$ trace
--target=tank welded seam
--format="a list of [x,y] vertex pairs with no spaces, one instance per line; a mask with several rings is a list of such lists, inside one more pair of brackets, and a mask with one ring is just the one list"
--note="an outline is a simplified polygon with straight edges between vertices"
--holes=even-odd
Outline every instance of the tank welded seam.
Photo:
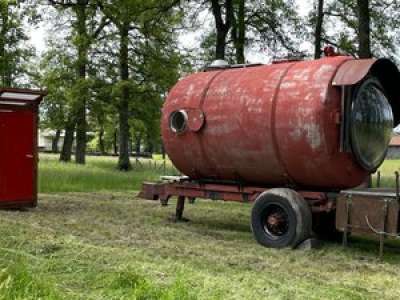
[[203,93],[200,100],[199,107],[201,110],[202,108],[211,85],[214,81],[220,74],[224,72],[225,71],[219,71],[211,78],[204,89]]
[[334,70],[333,75],[330,81],[330,85],[335,86],[336,86],[334,81],[337,74],[342,66],[346,63],[350,61],[353,61],[354,59],[350,57],[349,58],[344,60],[339,64],[335,67],[337,67],[335,71]]
[[281,86],[283,82],[284,79],[292,67],[293,67],[298,64],[297,63],[293,63],[285,70],[281,77],[277,86],[276,91],[273,97],[272,104],[271,127],[273,148],[277,159],[282,167],[284,171],[284,175],[288,180],[290,185],[291,184],[295,184],[295,182],[290,174],[289,175],[288,169],[281,155],[281,154],[278,143],[278,138],[276,132],[276,114],[278,97],[280,93]]
[[[203,110],[203,106],[208,93],[212,83],[213,83],[218,76],[224,72],[224,70],[217,72],[209,81],[204,89],[203,93],[202,93],[199,105],[199,109],[204,113]],[[212,166],[209,159],[208,158],[206,154],[205,156],[205,146],[203,142],[203,138],[201,137],[202,133],[200,130],[199,135],[196,135],[200,146],[200,149],[201,155],[207,166]],[[206,127],[207,125],[207,116],[205,116]],[[195,168],[194,173],[197,173],[197,170]],[[218,170],[214,167],[213,168],[214,170]],[[217,174],[213,175],[216,176]]]

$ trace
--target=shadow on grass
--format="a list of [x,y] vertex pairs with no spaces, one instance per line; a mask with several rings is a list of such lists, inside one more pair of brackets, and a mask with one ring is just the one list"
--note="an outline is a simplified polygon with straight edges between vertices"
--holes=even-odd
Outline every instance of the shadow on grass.
[[193,217],[188,224],[192,224],[197,227],[202,228],[206,228],[207,230],[226,231],[246,233],[250,233],[251,234],[250,224],[249,223],[249,219],[247,222],[241,220],[234,222],[234,220],[230,221],[220,219],[210,218],[197,218]]
[[360,260],[374,260],[379,261],[393,265],[400,265],[400,241],[396,240],[392,240],[388,239],[385,241],[384,252],[382,259],[379,258],[379,248],[380,246],[378,238],[375,239],[370,237],[364,236],[349,236],[347,247],[343,247],[342,240],[335,241],[327,240],[322,239],[323,244],[322,249],[336,248],[340,249],[344,252]]

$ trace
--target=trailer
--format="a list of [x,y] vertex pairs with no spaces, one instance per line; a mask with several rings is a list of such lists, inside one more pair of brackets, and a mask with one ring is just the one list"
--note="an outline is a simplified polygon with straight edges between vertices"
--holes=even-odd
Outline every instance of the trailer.
[[334,55],[328,50],[328,56],[317,60],[285,60],[266,65],[231,65],[222,61],[217,61],[204,71],[190,75],[180,80],[170,91],[162,109],[161,129],[163,144],[168,155],[175,167],[186,176],[180,177],[163,177],[164,181],[155,183],[144,183],[141,196],[147,199],[160,199],[162,204],[167,205],[169,197],[178,196],[176,219],[182,221],[185,199],[208,198],[216,200],[247,202],[253,203],[250,221],[255,239],[264,246],[277,248],[295,247],[315,234],[333,233],[337,229],[344,233],[344,245],[349,234],[368,233],[379,235],[383,245],[384,237],[398,234],[398,190],[355,189],[379,169],[385,159],[393,128],[400,124],[400,71],[390,59],[355,59],[348,56]]
[[[193,204],[198,199],[207,199],[248,203],[253,205],[250,220],[251,227],[255,240],[263,246],[278,248],[289,247],[295,248],[305,240],[315,235],[315,231],[321,234],[332,234],[335,230],[342,233],[342,244],[347,247],[349,235],[370,236],[379,240],[379,254],[383,255],[384,243],[387,238],[398,238],[400,234],[400,221],[399,217],[400,209],[399,172],[395,172],[396,188],[392,189],[364,187],[336,192],[297,190],[289,188],[271,188],[244,185],[238,182],[220,182],[193,180],[186,176],[162,176],[160,182],[144,182],[139,197],[149,200],[160,201],[162,206],[167,206],[172,196],[177,198],[174,222],[185,222],[189,220],[184,217],[185,203]],[[312,222],[320,223],[321,219],[324,224],[317,224],[313,227]],[[334,216],[329,220],[328,215]]]

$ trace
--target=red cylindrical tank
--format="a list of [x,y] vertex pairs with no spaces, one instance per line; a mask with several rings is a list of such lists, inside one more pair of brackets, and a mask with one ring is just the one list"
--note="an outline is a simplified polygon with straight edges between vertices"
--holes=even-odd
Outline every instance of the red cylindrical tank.
[[[231,180],[266,186],[282,186],[289,185],[303,188],[326,189],[340,189],[353,187],[359,185],[371,171],[364,168],[357,162],[353,153],[341,150],[345,86],[357,83],[372,70],[375,60],[354,73],[340,71],[341,67],[353,69],[348,63],[358,62],[349,57],[339,56],[310,61],[290,62],[244,68],[229,68],[197,73],[180,80],[171,91],[163,107],[162,134],[166,151],[174,164],[180,171],[193,179]],[[338,84],[335,80],[344,81]]]

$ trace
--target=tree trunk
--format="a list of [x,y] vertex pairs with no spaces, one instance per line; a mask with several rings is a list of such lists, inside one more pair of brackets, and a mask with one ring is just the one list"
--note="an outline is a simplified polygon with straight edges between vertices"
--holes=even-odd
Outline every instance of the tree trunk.
[[227,34],[223,31],[219,30],[217,32],[217,36],[215,58],[218,59],[224,60],[225,59],[226,43],[226,38]]
[[52,141],[52,151],[53,153],[57,153],[59,152],[59,148],[58,146],[61,134],[61,130],[57,128],[55,136]]
[[2,25],[0,31],[0,70],[1,82],[0,86],[4,87],[8,87],[11,86],[11,79],[9,75],[9,69],[7,60],[6,55],[6,36],[8,29],[8,3],[6,2],[0,2],[0,14]]
[[321,52],[322,44],[322,32],[323,28],[324,10],[324,0],[318,0],[317,13],[316,25],[315,29],[314,54],[314,58],[317,59],[321,58],[321,56],[322,50]]
[[222,10],[220,3],[219,5],[219,0],[211,0],[212,10],[213,15],[215,20],[216,28],[216,35],[217,37],[216,42],[216,46],[215,59],[225,59],[226,42],[226,38],[229,31],[231,27],[232,21],[233,11],[233,7],[232,0],[225,0],[225,10],[226,18],[225,22],[223,21]]
[[87,139],[86,108],[87,94],[88,92],[86,86],[82,86],[86,79],[87,68],[88,42],[88,37],[86,25],[86,21],[87,17],[86,12],[86,4],[84,0],[80,0],[76,8],[77,21],[78,43],[78,58],[77,67],[78,77],[80,80],[79,89],[82,89],[78,94],[82,98],[77,101],[76,118],[76,152],[75,161],[79,164],[85,164],[86,148]]
[[232,23],[232,36],[234,44],[236,57],[236,62],[239,64],[245,64],[245,56],[244,51],[246,35],[245,37],[246,30],[245,19],[245,0],[238,0],[238,9],[237,18],[235,18],[235,15],[230,16]]
[[141,151],[141,144],[142,136],[143,135],[140,134],[136,135],[135,142],[135,148],[136,156],[138,157]]
[[121,28],[119,28],[120,38],[120,78],[123,83],[122,86],[120,101],[119,106],[119,155],[118,168],[123,171],[129,171],[132,167],[130,162],[129,143],[130,132],[129,123],[129,88],[127,85],[129,78],[129,48],[128,50],[129,42],[129,24],[122,24]]
[[114,131],[113,139],[113,143],[114,155],[118,155],[118,131],[116,128]]
[[147,139],[146,148],[145,152],[152,154],[153,154],[154,150],[154,144],[153,139],[149,136],[147,136],[146,141]]
[[370,32],[370,17],[369,0],[357,0],[358,14],[358,31],[359,47],[358,54],[359,58],[368,58],[372,57],[371,49]]
[[106,154],[104,138],[104,128],[100,128],[99,133],[99,149],[101,154],[104,155]]
[[68,121],[66,125],[65,132],[64,140],[62,150],[60,156],[60,161],[66,162],[70,162],[71,161],[71,157],[74,138],[75,126],[75,120],[71,114]]

